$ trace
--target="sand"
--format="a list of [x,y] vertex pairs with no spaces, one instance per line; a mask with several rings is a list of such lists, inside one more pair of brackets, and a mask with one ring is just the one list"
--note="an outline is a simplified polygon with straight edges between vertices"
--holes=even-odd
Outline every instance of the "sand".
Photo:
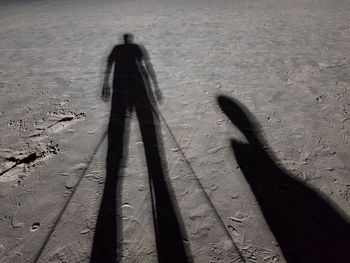
[[[158,106],[162,117],[160,123],[168,176],[166,180],[173,190],[172,200],[176,200],[177,211],[185,230],[184,242],[194,262],[287,262],[279,244],[265,217],[260,204],[235,157],[230,140],[247,141],[243,134],[220,109],[216,97],[222,95],[238,100],[253,114],[276,164],[286,170],[289,176],[308,186],[346,220],[350,214],[350,150],[350,45],[350,7],[346,0],[279,1],[207,0],[77,1],[15,1],[0,2],[0,203],[0,263],[35,262],[89,262],[97,217],[103,192],[106,170],[107,139],[106,132],[109,118],[110,102],[104,102],[100,97],[107,56],[124,32],[133,32],[136,42],[147,47],[164,99]],[[157,250],[153,222],[150,189],[142,139],[134,112],[131,121],[128,155],[122,170],[123,191],[117,194],[121,199],[118,218],[122,223],[122,239],[119,253],[123,262],[157,262]]]

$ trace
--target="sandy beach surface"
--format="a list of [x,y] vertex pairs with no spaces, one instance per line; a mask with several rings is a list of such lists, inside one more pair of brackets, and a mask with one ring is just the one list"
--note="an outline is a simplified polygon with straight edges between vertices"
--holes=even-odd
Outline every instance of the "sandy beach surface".
[[[311,262],[323,253],[334,256],[334,262],[349,262],[349,258],[337,250],[347,239],[339,236],[339,224],[347,225],[350,209],[350,6],[347,0],[246,0],[139,0],[82,0],[20,1],[1,0],[0,8],[0,263],[40,262],[61,263],[90,262],[97,220],[105,184],[108,141],[107,127],[109,122],[111,102],[105,102],[100,98],[107,57],[124,32],[134,33],[135,41],[147,48],[163,98],[158,104],[159,116],[159,134],[166,185],[176,213],[189,262],[231,263],[240,262],[263,263],[294,262],[286,251],[290,246],[278,225],[277,215],[295,234],[302,225],[293,224],[309,212],[323,216],[323,207],[338,219],[331,219],[323,229],[330,232],[326,239],[312,245],[299,259],[303,262]],[[136,114],[132,111],[126,157],[121,166],[116,221],[121,229],[118,238],[118,255],[120,262],[159,262],[152,192],[142,137]],[[245,114],[230,110],[236,101],[254,121],[264,144],[257,152],[240,146],[253,144],[242,123],[234,123]],[[271,183],[280,186],[281,195],[267,183],[270,173],[286,180]],[[290,179],[297,190],[283,192]],[[256,153],[249,164],[244,158],[252,151]],[[297,194],[307,192],[304,205]],[[297,196],[293,202],[284,196],[289,195]]]

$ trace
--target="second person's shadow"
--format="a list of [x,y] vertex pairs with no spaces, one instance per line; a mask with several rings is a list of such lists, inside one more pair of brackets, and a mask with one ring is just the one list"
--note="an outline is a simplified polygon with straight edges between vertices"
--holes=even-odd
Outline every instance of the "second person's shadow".
[[[128,145],[130,114],[135,110],[139,125],[144,146],[148,171],[151,194],[153,218],[158,258],[158,262],[190,262],[188,247],[184,246],[185,234],[181,220],[177,214],[176,204],[172,197],[172,187],[166,183],[165,155],[163,149],[162,140],[159,136],[159,119],[155,105],[155,99],[161,101],[161,96],[154,71],[150,62],[148,54],[144,48],[137,44],[133,43],[133,34],[123,34],[124,43],[115,46],[108,58],[102,95],[103,100],[108,100],[111,90],[108,85],[108,80],[113,64],[114,68],[112,98],[108,135],[107,171],[105,185],[96,225],[91,257],[91,262],[119,262],[121,258],[122,225],[120,214],[120,196],[122,191],[121,176],[121,169],[125,162]],[[155,90],[155,97],[151,87],[151,81]]]
[[309,263],[313,262],[322,263],[337,262],[335,263],[349,262],[350,258],[350,226],[347,218],[328,200],[317,191],[296,178],[280,165],[269,149],[269,146],[260,132],[258,123],[248,109],[236,99],[225,96],[218,96],[218,103],[220,107],[230,120],[243,134],[248,142],[241,142],[235,139],[231,139],[231,145],[237,162],[255,197],[268,224],[278,243],[285,258],[288,263]]

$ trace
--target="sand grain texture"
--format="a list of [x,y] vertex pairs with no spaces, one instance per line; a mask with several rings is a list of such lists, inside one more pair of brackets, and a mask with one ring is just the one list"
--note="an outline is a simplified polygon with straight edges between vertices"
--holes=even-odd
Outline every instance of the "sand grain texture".
[[[346,0],[277,1],[209,0],[172,1],[168,0],[116,1],[108,0],[98,1],[0,1],[0,202],[0,263],[33,262],[42,247],[38,262],[89,262],[94,231],[105,180],[106,139],[96,148],[107,127],[110,105],[99,98],[106,58],[124,31],[133,32],[136,42],[143,44],[149,52],[163,96],[159,109],[166,122],[160,122],[168,170],[167,182],[174,188],[174,196],[186,230],[187,240],[194,262],[208,262],[217,263],[240,262],[236,249],[240,250],[247,262],[286,262],[253,193],[232,153],[230,139],[246,142],[243,134],[233,126],[217,104],[216,95],[223,94],[233,97],[246,106],[256,118],[268,144],[278,160],[277,165],[285,168],[290,174],[324,196],[347,218],[350,212],[350,179],[349,175],[350,145],[350,6]],[[134,114],[131,123],[128,157],[123,168],[123,185],[121,215],[117,216],[123,225],[122,262],[157,262],[157,256],[146,162],[139,128]],[[65,206],[64,211],[56,225],[57,217]]]

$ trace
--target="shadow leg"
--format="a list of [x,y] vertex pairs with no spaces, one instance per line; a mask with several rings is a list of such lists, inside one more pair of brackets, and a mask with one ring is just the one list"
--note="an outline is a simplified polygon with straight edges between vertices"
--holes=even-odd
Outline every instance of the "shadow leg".
[[158,258],[158,262],[163,263],[169,263],[173,262],[180,263],[188,261],[179,222],[178,222],[175,209],[170,196],[169,190],[165,181],[165,172],[162,163],[165,159],[162,159],[160,148],[163,145],[160,145],[161,140],[158,140],[156,127],[158,127],[152,111],[151,105],[147,102],[139,103],[136,107],[136,111],[144,144],[147,164],[153,198],[153,213],[155,227]]
[[118,253],[120,249],[121,241],[121,220],[119,216],[118,210],[120,207],[118,194],[121,192],[120,176],[120,172],[123,161],[126,144],[125,140],[127,140],[128,134],[125,130],[127,128],[128,120],[126,117],[127,105],[126,100],[122,98],[112,101],[112,107],[108,131],[108,148],[106,164],[106,179],[101,203],[96,225],[91,257],[91,262],[98,263],[118,262],[119,258]]

